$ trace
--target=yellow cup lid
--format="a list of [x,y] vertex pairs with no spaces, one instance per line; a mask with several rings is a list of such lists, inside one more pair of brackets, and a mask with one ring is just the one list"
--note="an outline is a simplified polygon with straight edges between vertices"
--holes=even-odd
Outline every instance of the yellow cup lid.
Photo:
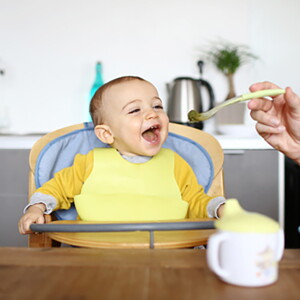
[[257,213],[253,212],[249,212],[243,209],[240,205],[237,199],[228,199],[224,207],[224,212],[223,217],[215,222],[215,228],[225,231],[237,232],[258,233],[273,233],[279,231],[280,227],[278,223],[274,220],[264,215]]

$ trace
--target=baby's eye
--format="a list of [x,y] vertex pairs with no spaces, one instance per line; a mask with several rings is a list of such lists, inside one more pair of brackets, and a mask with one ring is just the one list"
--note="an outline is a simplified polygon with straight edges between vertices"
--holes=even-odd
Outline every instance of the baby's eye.
[[135,109],[130,110],[128,114],[133,114],[138,112],[141,110],[139,108],[135,108]]
[[155,105],[154,108],[154,109],[163,110],[163,107],[160,103],[159,105]]

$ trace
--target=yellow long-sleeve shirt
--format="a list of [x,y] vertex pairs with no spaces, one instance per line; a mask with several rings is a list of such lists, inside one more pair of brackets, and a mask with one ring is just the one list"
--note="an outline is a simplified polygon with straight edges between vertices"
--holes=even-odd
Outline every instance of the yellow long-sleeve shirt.
[[[40,188],[35,191],[39,193],[52,196],[56,199],[57,203],[54,210],[61,209],[68,209],[74,200],[74,196],[79,195],[81,192],[82,186],[91,173],[93,168],[94,160],[93,150],[85,155],[79,154],[75,157],[73,165],[60,171],[55,174],[54,178],[47,182]],[[174,152],[174,176],[180,191],[183,200],[188,202],[188,207],[187,218],[201,218],[208,217],[207,205],[213,199],[206,194],[205,193],[203,187],[198,184],[196,177],[192,169],[184,159]]]

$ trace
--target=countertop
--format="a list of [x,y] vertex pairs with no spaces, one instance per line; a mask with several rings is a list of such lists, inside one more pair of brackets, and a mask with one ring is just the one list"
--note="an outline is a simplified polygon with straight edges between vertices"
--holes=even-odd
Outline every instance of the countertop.
[[253,149],[261,150],[266,149],[273,149],[270,145],[263,140],[259,135],[255,136],[247,137],[243,136],[231,135],[217,135],[213,134],[213,135],[219,142],[220,143],[223,150],[237,150],[244,149],[242,150]]
[[0,134],[0,149],[31,149],[34,144],[42,135],[38,134],[30,135],[24,134]]
[[[220,134],[211,133],[219,142],[224,150],[254,149],[272,149],[272,147],[265,142],[258,134],[251,134],[251,136],[245,136],[234,134],[231,135],[229,134],[220,135]],[[10,134],[0,134],[0,149],[31,149],[33,145],[42,135],[40,134],[29,135],[25,135],[19,134],[20,135]]]

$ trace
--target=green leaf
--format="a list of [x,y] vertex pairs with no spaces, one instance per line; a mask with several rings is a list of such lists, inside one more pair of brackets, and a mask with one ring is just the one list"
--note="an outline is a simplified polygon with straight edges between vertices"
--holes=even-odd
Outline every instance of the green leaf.
[[226,75],[230,74],[234,74],[237,70],[239,68],[243,65],[250,62],[250,61],[259,58],[250,52],[249,47],[242,45],[237,45],[227,42],[222,41],[217,44],[212,44],[209,49],[205,53],[207,59],[213,63],[220,71]]

